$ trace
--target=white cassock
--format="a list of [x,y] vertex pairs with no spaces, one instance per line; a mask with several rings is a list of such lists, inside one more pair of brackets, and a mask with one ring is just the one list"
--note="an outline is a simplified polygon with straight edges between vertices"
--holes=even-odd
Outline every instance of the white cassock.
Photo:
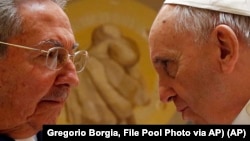
[[248,102],[243,108],[239,114],[233,122],[232,124],[250,124],[250,99]]

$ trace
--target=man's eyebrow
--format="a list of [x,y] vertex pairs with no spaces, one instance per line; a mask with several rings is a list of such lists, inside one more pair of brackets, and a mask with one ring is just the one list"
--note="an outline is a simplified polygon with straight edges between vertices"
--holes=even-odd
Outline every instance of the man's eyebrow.
[[[64,45],[60,42],[56,40],[52,39],[48,39],[50,40],[44,40],[40,42],[39,42],[37,46],[48,45],[50,45],[56,47],[64,47]],[[72,50],[76,50],[79,46],[79,44],[78,43],[74,43],[72,46]]]
[[56,40],[50,39],[48,40],[44,40],[38,43],[37,46],[50,45],[52,46],[63,47],[63,44]]

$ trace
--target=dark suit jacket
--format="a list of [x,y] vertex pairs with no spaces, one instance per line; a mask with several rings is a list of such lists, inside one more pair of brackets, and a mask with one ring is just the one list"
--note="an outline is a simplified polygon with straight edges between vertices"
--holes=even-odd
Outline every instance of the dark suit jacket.
[[[15,140],[5,135],[1,135],[0,133],[0,141],[13,141]],[[43,141],[42,138],[42,131],[40,131],[39,133],[38,131],[37,137],[38,141]]]

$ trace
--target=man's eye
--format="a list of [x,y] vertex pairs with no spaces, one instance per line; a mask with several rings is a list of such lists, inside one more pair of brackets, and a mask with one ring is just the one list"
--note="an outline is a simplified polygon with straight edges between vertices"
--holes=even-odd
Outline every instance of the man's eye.
[[161,68],[166,69],[168,65],[169,60],[167,59],[156,59],[155,58],[154,63],[156,67],[157,68]]
[[169,60],[161,60],[160,65],[161,63],[161,65],[165,70],[168,66]]
[[166,72],[168,76],[172,76],[169,74],[171,73],[170,70],[169,66],[170,67],[169,65],[170,61],[168,60],[162,60],[160,64],[161,64],[162,69]]
[[176,62],[174,60],[164,59],[156,59],[158,60],[154,60],[156,61],[154,62],[158,71],[163,71],[167,75],[172,78],[175,78],[176,73],[178,68]]
[[162,70],[167,71],[169,60],[165,59],[164,60],[162,59],[156,59],[155,61],[154,59],[155,68],[156,66],[157,70]]

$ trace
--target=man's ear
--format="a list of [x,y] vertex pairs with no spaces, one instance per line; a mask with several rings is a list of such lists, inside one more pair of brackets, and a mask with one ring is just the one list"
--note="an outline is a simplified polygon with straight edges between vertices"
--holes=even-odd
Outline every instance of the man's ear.
[[232,72],[238,59],[239,53],[239,41],[235,33],[229,26],[225,25],[219,25],[214,29],[212,37],[213,36],[214,36],[218,46],[220,55],[219,57],[219,61],[221,68],[222,71],[226,73],[228,73]]

